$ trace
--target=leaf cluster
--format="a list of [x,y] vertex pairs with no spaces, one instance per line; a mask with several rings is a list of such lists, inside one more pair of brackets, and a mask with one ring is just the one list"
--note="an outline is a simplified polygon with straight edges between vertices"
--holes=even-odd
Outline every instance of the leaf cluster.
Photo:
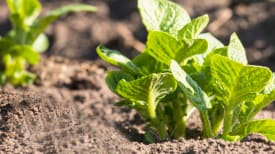
[[121,68],[121,70],[108,72],[106,79],[107,84],[112,91],[124,99],[116,105],[127,106],[137,110],[147,121],[149,130],[144,134],[148,142],[154,142],[153,134],[157,133],[160,139],[164,139],[185,137],[185,127],[186,121],[194,109],[198,110],[203,126],[202,136],[208,137],[222,138],[226,140],[233,141],[239,140],[251,133],[259,133],[274,141],[275,139],[275,121],[271,119],[265,119],[255,120],[254,116],[271,102],[275,100],[274,76],[270,69],[265,67],[260,66],[248,65],[245,50],[236,33],[232,34],[228,45],[224,45],[219,40],[209,33],[202,33],[203,29],[207,26],[210,18],[206,15],[200,16],[192,20],[184,9],[172,2],[167,0],[139,0],[138,5],[143,22],[148,32],[146,47],[143,52],[134,58],[130,59],[124,56],[118,51],[99,46],[97,50],[98,55],[104,60],[112,64]]
[[35,78],[35,75],[27,71],[25,68],[27,64],[36,64],[39,62],[40,56],[39,54],[47,49],[49,44],[48,39],[44,32],[48,25],[53,22],[61,16],[68,13],[76,11],[94,11],[97,9],[92,6],[80,4],[75,4],[62,7],[52,11],[43,17],[39,17],[42,7],[39,0],[6,0],[6,2],[10,12],[10,16],[9,17],[12,25],[12,29],[3,37],[0,36],[0,66],[1,64],[0,73],[0,84],[9,83],[16,85],[23,85],[28,83],[32,83]]

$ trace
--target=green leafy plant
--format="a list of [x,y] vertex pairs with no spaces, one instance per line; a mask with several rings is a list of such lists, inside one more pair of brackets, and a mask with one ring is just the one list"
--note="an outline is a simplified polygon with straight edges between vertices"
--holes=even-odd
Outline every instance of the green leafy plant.
[[39,53],[45,51],[48,47],[48,40],[45,34],[43,33],[49,24],[53,22],[61,16],[70,12],[79,11],[94,11],[97,9],[92,6],[80,4],[75,4],[62,7],[57,9],[50,12],[44,17],[39,17],[42,7],[39,0],[6,0],[10,13],[10,20],[12,24],[12,29],[4,36],[0,38],[0,61],[1,65],[0,74],[0,85],[8,82],[14,85],[24,85],[28,83],[32,83],[36,76],[26,70],[26,64],[35,64],[39,62],[40,57]]
[[265,136],[269,139],[275,141],[275,120],[269,119],[254,120],[255,115],[271,102],[275,100],[275,82],[273,73],[267,67],[247,65],[246,52],[236,33],[231,34],[229,45],[224,45],[210,33],[202,33],[209,20],[208,16],[204,15],[191,20],[185,10],[176,4],[167,0],[139,0],[138,5],[143,22],[149,33],[144,51],[132,60],[124,56],[118,51],[106,48],[101,45],[97,48],[97,53],[103,60],[121,68],[121,70],[108,72],[106,79],[107,84],[112,91],[124,99],[116,104],[122,106],[127,106],[137,110],[147,121],[147,131],[144,135],[148,142],[152,142],[156,139],[155,134],[157,134],[160,140],[175,138],[185,137],[185,129],[186,121],[194,109],[198,110],[203,125],[202,136],[207,137],[222,138],[226,140],[233,141],[239,140],[252,133],[259,133]]

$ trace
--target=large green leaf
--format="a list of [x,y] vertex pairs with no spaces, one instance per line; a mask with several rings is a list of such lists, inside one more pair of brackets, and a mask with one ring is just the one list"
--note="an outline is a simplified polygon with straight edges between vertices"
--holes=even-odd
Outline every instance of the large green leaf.
[[133,102],[143,102],[143,104],[149,107],[150,105],[152,108],[152,110],[155,110],[159,101],[164,97],[169,94],[176,90],[176,86],[177,88],[177,83],[174,79],[171,73],[164,73],[156,74],[152,74],[147,76],[145,76],[139,79],[130,81],[128,82],[125,80],[120,80],[117,86],[116,91],[118,94],[129,100]]
[[207,25],[209,21],[209,19],[208,15],[205,15],[198,17],[194,19],[189,23],[182,28],[179,32],[178,37],[178,39],[182,39],[187,40],[198,38],[197,37]]
[[271,83],[265,87],[264,91],[261,93],[260,93],[253,97],[251,101],[249,99],[247,103],[242,104],[242,111],[240,115],[240,121],[241,121],[245,122],[250,120],[254,118],[253,117],[265,107],[271,103],[275,100],[275,76],[273,73],[273,78]]
[[163,32],[151,31],[149,31],[148,39],[146,45],[146,52],[157,60],[169,66],[170,64],[171,59],[175,59],[176,55],[180,50],[184,48],[185,45],[182,43],[178,41],[173,37],[167,33]]
[[269,139],[270,140],[275,141],[275,120],[267,119],[263,120],[256,120],[248,122],[243,124],[239,127],[234,130],[229,134],[234,135],[238,135],[242,138],[247,136],[248,135],[252,133],[258,133],[263,135]]
[[175,91],[177,87],[177,82],[173,77],[171,73],[163,73],[157,74],[153,73],[153,74],[148,75],[132,81],[120,80],[116,88],[116,92],[125,99],[121,105],[126,105],[137,109],[141,112],[145,119],[150,121],[150,126],[155,128],[160,138],[163,139],[167,137],[167,129],[165,121],[162,117],[164,113],[159,112],[163,112],[160,106],[158,106],[159,102],[165,97]]
[[82,11],[96,11],[96,8],[92,6],[88,5],[80,4],[71,4],[73,5],[68,5],[57,9],[50,12],[44,17],[40,19],[32,25],[30,32],[28,35],[28,43],[33,43],[36,39],[47,27],[50,24],[56,20],[61,16],[71,12]]
[[98,55],[104,60],[109,63],[122,68],[123,69],[131,73],[132,74],[136,74],[138,73],[138,69],[136,65],[129,59],[121,54],[120,52],[116,50],[112,50],[104,47],[102,46],[98,46],[96,50]]
[[208,97],[203,91],[197,83],[183,70],[181,68],[177,62],[173,60],[172,61],[170,67],[170,69],[172,73],[175,78],[179,83],[180,88],[181,88],[188,98],[192,103],[195,107],[197,107],[200,111],[204,111],[211,107],[210,99]]
[[243,102],[250,94],[256,93],[262,91],[270,82],[272,77],[272,73],[269,69],[265,67],[245,65],[234,61],[226,57],[219,55],[211,55],[210,58],[210,63],[209,65],[210,69],[210,73],[214,84],[215,94],[218,99],[224,102],[226,106],[232,108]]
[[186,24],[190,22],[190,18],[186,11],[178,5],[174,3],[167,0],[138,0],[138,7],[140,11],[140,13],[142,17],[143,22],[148,31],[151,30],[158,31],[167,32],[176,37],[179,30],[183,28]]
[[175,38],[165,32],[149,31],[149,33],[145,51],[150,55],[160,62],[169,66],[171,62],[171,59],[176,59],[180,64],[184,63],[186,59],[190,57],[195,55],[204,53],[206,52],[208,48],[208,44],[206,40],[202,39],[195,39],[186,43],[183,41],[179,41]]

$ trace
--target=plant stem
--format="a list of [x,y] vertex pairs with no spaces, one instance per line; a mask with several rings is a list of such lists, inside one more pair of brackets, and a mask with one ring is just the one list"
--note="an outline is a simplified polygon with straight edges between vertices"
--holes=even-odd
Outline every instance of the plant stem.
[[220,129],[221,129],[222,123],[223,118],[221,118],[224,116],[219,115],[222,117],[220,118],[218,120],[217,119],[213,125],[212,123],[212,129],[215,137],[217,134],[218,134]]
[[183,110],[179,101],[175,100],[176,101],[173,101],[174,114],[174,118],[176,123],[174,127],[175,127],[172,133],[173,138],[177,139],[181,137],[185,137],[185,124],[186,118],[184,113],[182,112],[185,110]]
[[225,109],[224,122],[223,134],[222,135],[223,139],[227,139],[228,137],[228,135],[231,131],[231,127],[232,129],[231,124],[232,126],[233,111],[230,109]]
[[152,98],[154,97],[150,97],[150,96],[149,94],[148,105],[148,111],[149,117],[151,121],[153,127],[154,126],[156,128],[160,138],[163,139],[164,139],[168,136],[165,126],[157,117],[156,112],[155,102]]
[[214,135],[211,125],[208,115],[207,111],[200,111],[200,115],[202,120],[203,126],[203,136],[206,137],[213,137]]

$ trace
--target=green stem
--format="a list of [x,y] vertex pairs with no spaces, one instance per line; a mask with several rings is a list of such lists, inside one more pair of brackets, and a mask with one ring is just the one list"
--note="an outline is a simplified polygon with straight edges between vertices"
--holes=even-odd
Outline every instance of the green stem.
[[221,118],[224,117],[220,115],[221,117],[220,119],[219,117],[218,121],[217,119],[213,125],[212,123],[212,129],[215,137],[217,134],[218,134],[221,128],[222,124],[223,118]]
[[220,104],[216,104],[209,112],[208,110],[208,115],[212,116],[210,118],[210,119],[213,132],[216,137],[221,129],[223,123],[224,115],[224,107]]
[[[149,99],[148,102],[148,111],[149,117],[151,121],[153,127],[154,126],[156,128],[161,139],[165,139],[168,135],[165,127],[165,123],[164,125],[157,117],[156,112],[155,101],[153,99]],[[148,97],[151,98],[153,97]]]
[[227,139],[228,137],[228,135],[231,131],[232,126],[231,128],[232,123],[233,113],[231,109],[225,109],[224,118],[223,134],[222,135],[223,139]]
[[179,101],[175,101],[173,102],[174,114],[174,118],[176,123],[174,127],[176,127],[173,130],[172,134],[173,138],[177,139],[181,137],[185,137],[185,132],[186,118],[184,113],[182,112],[185,110],[183,110]]
[[214,135],[211,125],[208,115],[207,111],[200,111],[200,115],[202,120],[203,126],[203,136],[206,137],[213,137]]

